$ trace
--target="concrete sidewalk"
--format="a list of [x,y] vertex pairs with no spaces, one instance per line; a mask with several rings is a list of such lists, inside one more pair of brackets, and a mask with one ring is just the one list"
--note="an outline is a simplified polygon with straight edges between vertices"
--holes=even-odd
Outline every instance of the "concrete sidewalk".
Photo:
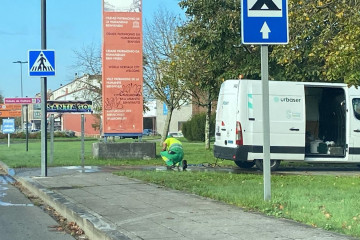
[[116,176],[109,173],[88,168],[85,172],[75,169],[49,168],[48,177],[33,177],[38,171],[15,171],[15,178],[31,191],[42,198],[46,202],[71,221],[76,221],[90,239],[151,239],[158,240],[162,239],[181,240],[188,239],[203,240],[242,239],[246,240],[253,239],[259,240],[280,239],[355,239],[350,237],[311,227],[288,220],[274,218],[255,213],[245,212],[240,208],[225,204],[209,199],[165,188],[129,178]]

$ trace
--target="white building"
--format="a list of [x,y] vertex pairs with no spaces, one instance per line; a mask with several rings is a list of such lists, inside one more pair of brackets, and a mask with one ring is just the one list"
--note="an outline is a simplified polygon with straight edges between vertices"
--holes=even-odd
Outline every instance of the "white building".
[[[173,112],[169,128],[169,132],[177,132],[181,131],[182,127],[182,124],[190,119],[193,113],[193,105],[191,104],[187,104],[183,106],[178,110],[176,108]],[[159,134],[162,134],[166,119],[168,111],[166,105],[161,101],[157,100],[156,103],[156,127]]]

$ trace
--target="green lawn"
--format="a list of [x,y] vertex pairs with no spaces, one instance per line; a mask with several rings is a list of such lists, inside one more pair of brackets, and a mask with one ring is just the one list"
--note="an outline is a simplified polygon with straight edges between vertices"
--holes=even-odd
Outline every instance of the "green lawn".
[[[0,143],[0,161],[4,162],[10,167],[14,168],[19,167],[41,167],[41,144],[40,139],[31,139],[28,146],[28,150],[26,153],[26,147],[25,140],[15,139],[11,140],[10,147],[8,147],[6,139],[1,139]],[[72,138],[68,139],[64,138],[55,138],[53,162],[50,162],[50,142],[48,142],[48,166],[58,166],[81,165],[81,142],[79,138]],[[106,160],[92,158],[92,143],[100,141],[97,139],[86,139],[85,144],[85,165],[164,165],[164,164],[159,155],[161,148],[159,143],[159,139],[149,138],[143,138],[143,141],[153,141],[157,140],[156,145],[158,155],[155,159],[147,160],[141,160],[137,159],[131,160],[108,159]],[[213,156],[212,151],[205,150],[204,143],[189,143],[184,138],[183,141],[185,153],[185,158],[190,162],[188,163],[197,164],[205,163],[212,164],[219,163]],[[116,139],[116,142],[135,142],[131,139]],[[226,161],[222,164],[233,166],[235,165],[230,161]]]

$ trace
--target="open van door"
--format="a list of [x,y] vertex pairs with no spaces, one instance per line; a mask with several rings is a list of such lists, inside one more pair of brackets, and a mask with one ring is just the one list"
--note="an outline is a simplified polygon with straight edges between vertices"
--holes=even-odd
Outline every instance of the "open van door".
[[[281,159],[304,160],[305,156],[305,106],[304,85],[301,84],[297,85],[289,84],[288,87],[285,83],[279,84],[270,84],[270,117],[271,121],[270,125],[271,135],[271,159]],[[284,95],[284,89],[286,89],[286,93]]]
[[[270,94],[269,98],[270,110],[270,151],[272,160],[304,160],[305,156],[305,108],[304,85],[285,82],[277,82],[269,81],[269,90]],[[254,114],[254,120],[249,122],[250,127],[253,131],[254,144],[258,145],[262,145],[263,132],[262,113],[262,97],[260,88],[252,88],[253,95],[252,95]],[[253,158],[257,159],[262,157],[262,148],[261,151],[255,152]]]

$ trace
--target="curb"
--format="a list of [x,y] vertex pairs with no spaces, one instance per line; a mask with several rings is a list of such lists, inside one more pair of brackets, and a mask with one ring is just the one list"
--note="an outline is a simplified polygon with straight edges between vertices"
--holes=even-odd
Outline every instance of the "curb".
[[13,168],[9,168],[6,164],[1,161],[0,162],[0,166],[5,172],[6,170],[6,173],[12,177],[16,176],[15,175],[15,170]]
[[40,198],[47,204],[52,207],[64,217],[70,221],[74,221],[78,224],[80,228],[84,230],[86,235],[91,239],[112,240],[132,240],[129,237],[117,230],[115,225],[111,223],[106,222],[103,217],[95,213],[75,205],[76,203],[68,199],[64,196],[58,193],[48,189],[44,186],[34,181],[30,177],[22,178],[16,178],[14,169],[8,167],[7,165],[0,161],[0,167],[4,169],[8,173],[12,179],[19,182],[28,190],[32,193]]
[[42,199],[45,203],[52,207],[57,211],[64,217],[71,221],[75,222],[84,230],[86,235],[91,239],[95,239],[114,240],[118,239],[123,240],[130,240],[130,238],[116,230],[116,226],[103,220],[101,216],[88,210],[86,210],[78,206],[72,201],[68,199],[62,195],[51,190],[46,189],[44,186],[29,179],[19,178],[21,179],[17,179],[21,184],[31,192]]

